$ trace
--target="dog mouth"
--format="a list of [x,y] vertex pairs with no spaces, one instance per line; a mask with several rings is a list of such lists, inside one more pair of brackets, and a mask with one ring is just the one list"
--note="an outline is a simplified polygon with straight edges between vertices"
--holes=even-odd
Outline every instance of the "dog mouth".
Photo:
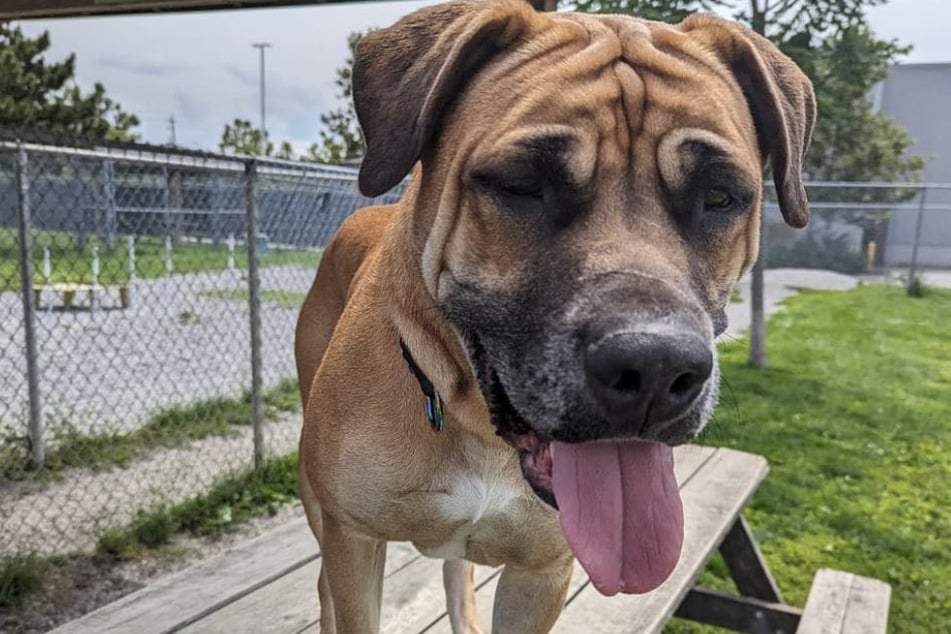
[[517,452],[523,476],[540,499],[557,510],[558,506],[553,492],[552,481],[553,464],[551,447],[553,439],[533,429],[513,406],[494,368],[489,364],[485,349],[478,338],[474,337],[469,339],[470,357],[497,435]]
[[573,443],[561,442],[534,429],[515,409],[496,371],[489,363],[483,346],[477,341],[471,341],[472,361],[497,434],[517,452],[523,476],[540,499],[559,512],[559,519],[566,541],[598,590],[608,596],[618,593],[641,593],[653,590],[666,580],[677,564],[683,540],[683,509],[674,472],[672,448],[664,443],[632,439]]

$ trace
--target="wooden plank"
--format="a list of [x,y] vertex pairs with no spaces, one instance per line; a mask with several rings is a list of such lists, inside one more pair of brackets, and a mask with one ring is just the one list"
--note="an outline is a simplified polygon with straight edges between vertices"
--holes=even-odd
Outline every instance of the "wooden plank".
[[276,580],[264,587],[210,614],[178,631],[186,633],[229,634],[245,631],[252,631],[256,634],[282,634],[299,630],[315,623],[319,617],[319,605],[317,595],[317,580],[320,568],[319,558]]
[[768,569],[753,535],[742,514],[735,522],[725,537],[719,548],[740,595],[775,603],[782,603],[783,601],[779,588]]
[[[483,631],[489,631],[491,623],[491,607],[498,581],[502,568],[493,568],[485,566],[476,566],[476,606]],[[432,622],[418,631],[428,634],[452,634],[451,626],[445,608],[436,615]]]
[[[56,632],[69,634],[91,632],[135,631],[145,633],[184,629],[200,631],[234,631],[235,624],[259,623],[262,613],[275,622],[276,630],[289,631],[311,627],[317,618],[315,592],[317,547],[303,517],[251,542],[154,584],[60,628]],[[385,582],[382,620],[386,631],[418,631],[439,621],[445,610],[440,561],[414,556],[402,563],[397,575]],[[715,454],[714,449],[698,446],[677,448],[675,467],[679,483],[689,481]],[[494,584],[482,590],[486,618],[490,619]],[[476,584],[483,584],[494,577],[496,570],[478,567]],[[572,593],[587,580],[577,571],[572,581]],[[391,544],[387,554],[397,553],[410,546]]]
[[841,631],[848,605],[850,589],[854,575],[843,572],[825,569],[820,569],[815,576],[807,600],[797,634],[829,634]]
[[675,468],[675,474],[678,484],[681,488],[693,477],[703,464],[711,458],[717,450],[712,447],[697,445],[686,445],[675,448],[674,452]]
[[685,538],[680,563],[667,581],[653,592],[643,595],[619,595],[609,598],[602,596],[588,583],[568,606],[553,631],[561,634],[594,632],[635,633],[658,632],[670,617],[698,576],[732,524],[767,473],[768,467],[764,458],[730,449],[718,449],[680,489],[685,509]]
[[[298,631],[313,626],[319,618],[319,604],[317,596],[317,581],[320,568],[320,559],[311,562],[206,616],[181,630],[188,633],[230,634],[247,630],[249,624],[253,624],[255,634],[274,634]],[[409,543],[390,543],[387,548],[386,575],[392,576],[420,557],[419,553]]]
[[797,634],[873,634],[886,632],[891,587],[883,582],[836,570],[820,569],[816,574],[813,581]]
[[181,628],[243,597],[318,558],[318,547],[304,519],[300,518],[229,551],[188,569],[161,579],[138,591],[54,630],[56,634],[93,634],[134,631],[138,634],[158,633]]
[[845,622],[842,630],[843,634],[885,634],[887,630],[891,592],[890,585],[882,581],[856,575],[853,580]]
[[[494,574],[479,585],[477,577],[476,602],[480,623],[484,631],[489,631],[491,627],[495,593],[500,579],[501,567]],[[576,561],[566,597],[571,598],[588,580],[583,568]],[[451,625],[447,616],[444,611],[435,623],[422,630],[425,634],[452,634]]]
[[[445,614],[445,594],[442,578],[442,560],[422,558],[427,563],[411,571],[409,575],[398,575],[389,585],[391,594],[387,595],[387,584],[384,584],[384,604],[381,614],[382,634],[402,634],[422,631]],[[476,566],[475,582],[477,586],[483,583],[496,573],[497,569],[485,566]]]
[[[445,614],[445,598],[442,580],[442,560],[426,558],[421,555],[385,578],[383,592],[383,604],[381,610],[381,628],[383,632],[418,632]],[[490,577],[496,573],[496,569],[480,566],[476,568],[475,580],[477,585],[484,583]],[[316,619],[301,628],[283,631],[291,631],[297,634],[314,631]]]
[[800,620],[802,610],[777,602],[769,602],[749,597],[740,597],[700,587],[694,587],[688,593],[681,604],[676,608],[675,616],[705,624],[740,632],[794,632]]

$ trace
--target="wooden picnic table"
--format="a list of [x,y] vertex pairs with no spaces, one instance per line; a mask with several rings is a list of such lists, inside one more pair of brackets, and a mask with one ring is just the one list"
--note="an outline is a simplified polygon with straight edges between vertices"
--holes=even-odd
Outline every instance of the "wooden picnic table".
[[89,305],[93,306],[98,299],[97,295],[105,293],[109,288],[118,288],[120,303],[123,309],[128,308],[130,304],[128,283],[121,283],[113,285],[109,285],[65,282],[67,283],[35,284],[33,287],[35,307],[41,308],[42,298],[43,293],[47,291],[60,296],[64,308],[72,308],[77,293],[87,293],[89,300]]
[[[680,562],[671,577],[660,587],[649,594],[603,597],[592,587],[580,566],[576,564],[564,612],[553,630],[559,634],[659,632],[673,615],[740,631],[815,634],[850,632],[857,634],[885,633],[890,587],[881,582],[836,571],[819,571],[805,611],[784,604],[741,512],[769,471],[764,457],[729,449],[689,446],[676,449],[676,472],[685,511],[685,539]],[[320,553],[303,517],[221,555],[166,578],[55,630],[57,634],[124,632],[143,634],[152,632],[292,634],[317,630],[318,610],[316,587]],[[408,543],[391,543],[388,548],[381,623],[383,633],[450,634],[445,608],[440,561],[423,557]],[[720,550],[740,594],[731,595],[696,587],[697,579],[716,550]],[[484,628],[491,624],[492,602],[500,568],[476,567],[477,604]]]

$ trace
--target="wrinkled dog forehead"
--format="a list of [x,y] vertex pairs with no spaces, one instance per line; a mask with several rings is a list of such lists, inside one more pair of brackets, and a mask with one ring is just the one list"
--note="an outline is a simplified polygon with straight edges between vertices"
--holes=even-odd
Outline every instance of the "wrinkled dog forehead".
[[547,160],[541,168],[554,171],[578,188],[590,188],[598,174],[633,181],[639,176],[662,177],[669,188],[676,189],[688,167],[682,164],[698,154],[689,147],[705,147],[729,158],[758,185],[763,160],[753,119],[741,88],[733,74],[712,52],[678,27],[621,16],[591,16],[569,13],[555,15],[546,27],[490,59],[465,85],[443,113],[442,138],[435,139],[435,156],[455,155],[476,171],[485,165],[525,162],[557,154],[557,161]]
[[[708,123],[711,105],[703,83],[694,87],[695,100],[676,98],[686,83],[705,77],[722,79],[715,101],[729,85],[734,103],[741,95],[746,107],[722,118],[728,123],[735,118],[746,119],[737,127],[748,129],[752,119],[761,161],[772,160],[780,207],[786,220],[794,226],[804,226],[809,214],[801,178],[801,165],[815,119],[815,103],[811,85],[801,71],[768,41],[736,23],[695,15],[675,27],[620,17],[595,17],[572,14],[537,14],[521,0],[504,0],[497,2],[460,1],[425,8],[407,16],[392,27],[368,34],[358,46],[354,68],[354,101],[367,143],[367,154],[361,167],[360,186],[364,193],[375,196],[397,183],[437,140],[444,117],[472,81],[486,81],[489,75],[512,79],[533,72],[510,97],[529,97],[517,106],[561,121],[580,122],[585,118],[565,119],[566,109],[584,114],[584,102],[592,101],[581,79],[591,77],[591,70],[618,66],[617,60],[627,60],[630,71],[616,71],[626,88],[615,95],[625,101],[625,113],[636,113],[646,103],[677,101],[676,117],[687,125],[694,116]],[[571,99],[564,98],[539,109],[537,102],[566,81],[572,86]],[[531,62],[563,50],[562,58],[544,72]],[[645,67],[658,81],[643,83]],[[561,81],[546,84],[544,75],[555,74]],[[498,91],[490,91],[497,100],[506,98]],[[665,100],[663,90],[675,97]]]

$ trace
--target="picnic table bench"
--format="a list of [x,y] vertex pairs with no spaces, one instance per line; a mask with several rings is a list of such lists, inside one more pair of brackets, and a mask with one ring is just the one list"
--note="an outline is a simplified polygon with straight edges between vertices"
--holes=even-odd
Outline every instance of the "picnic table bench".
[[[672,615],[751,633],[850,634],[885,633],[891,588],[882,582],[837,571],[818,571],[804,611],[784,603],[741,512],[768,472],[765,458],[729,449],[689,446],[676,449],[676,471],[685,510],[685,538],[680,562],[670,578],[655,591],[642,595],[602,596],[592,587],[580,566],[576,564],[565,609],[553,632],[564,634],[659,632]],[[295,634],[317,630],[318,613],[316,585],[320,559],[314,540],[303,517],[221,555],[164,579],[55,630],[56,634],[127,632],[142,634],[153,632]],[[381,622],[383,633],[450,634],[441,575],[442,561],[422,557],[410,544],[393,543],[388,546]],[[735,595],[699,588],[696,580],[716,550],[721,552],[739,593]],[[476,569],[477,604],[484,628],[491,624],[492,600],[501,569],[481,566]]]
[[104,292],[111,288],[118,288],[120,303],[123,309],[128,308],[130,303],[129,288],[128,283],[121,283],[113,286],[66,282],[67,283],[37,284],[33,286],[35,307],[41,308],[42,292],[49,291],[62,297],[62,305],[66,308],[72,308],[77,293],[87,293],[91,307],[97,299],[96,295]]

